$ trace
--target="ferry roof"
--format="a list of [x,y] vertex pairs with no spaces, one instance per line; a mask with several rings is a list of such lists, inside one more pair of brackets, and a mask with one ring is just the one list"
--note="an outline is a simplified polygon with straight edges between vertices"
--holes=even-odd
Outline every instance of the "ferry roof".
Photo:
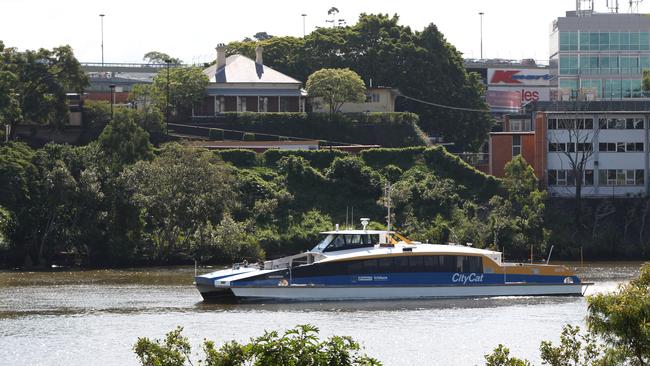
[[[323,253],[328,257],[322,261],[332,261],[349,259],[359,257],[380,257],[403,253],[411,254],[413,253],[426,254],[424,253],[433,254],[486,255],[500,255],[500,252],[459,245],[429,244],[398,244],[388,247],[370,247]],[[409,248],[412,250],[405,252],[403,251],[404,248]]]
[[[320,232],[320,234],[384,234],[389,233],[388,231],[384,230],[371,230],[353,229],[350,229],[346,230],[337,230]],[[391,234],[395,233],[394,231],[390,231]]]

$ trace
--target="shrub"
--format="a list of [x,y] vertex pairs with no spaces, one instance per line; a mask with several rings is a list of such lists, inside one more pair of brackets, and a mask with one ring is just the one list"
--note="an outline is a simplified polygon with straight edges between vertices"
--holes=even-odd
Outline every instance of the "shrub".
[[321,150],[296,150],[292,151],[282,150],[268,150],[263,153],[263,157],[265,165],[272,167],[276,165],[279,160],[286,156],[298,156],[303,158],[309,162],[312,167],[319,169],[324,169],[330,166],[336,157],[341,157],[349,155],[349,154],[340,150],[332,149],[323,149]]
[[366,164],[376,169],[380,169],[389,165],[394,165],[404,170],[408,170],[417,162],[422,160],[422,155],[426,147],[407,147],[409,148],[392,149],[382,148],[365,150],[361,152],[361,157]]
[[253,150],[243,149],[230,149],[217,151],[214,153],[218,155],[222,158],[221,159],[234,165],[238,167],[251,167],[257,165],[257,154]]
[[223,140],[224,136],[224,131],[220,129],[210,128],[209,131],[208,135],[210,139],[215,140]]
[[[227,342],[217,350],[214,341],[204,340],[202,348],[205,354],[205,360],[198,360],[197,365],[229,365],[233,366],[254,365],[299,365],[308,366],[331,365],[347,366],[364,365],[369,366],[382,364],[376,360],[360,353],[361,346],[349,336],[334,336],[322,341],[318,336],[319,329],[311,325],[298,325],[293,329],[287,330],[281,335],[276,331],[266,331],[264,335],[251,339],[249,344],[240,344],[234,341]],[[138,338],[133,350],[137,356],[141,365],[174,365],[179,366],[195,364],[191,361],[191,346],[187,337],[182,336],[183,328],[179,327],[168,333],[164,340],[151,340],[147,338]]]
[[251,133],[244,133],[243,136],[243,140],[246,141],[255,141],[255,134]]
[[469,188],[475,194],[484,199],[491,197],[501,191],[500,181],[495,178],[477,170],[468,164],[459,157],[449,153],[443,146],[436,146],[423,151],[423,155],[426,165],[435,172],[441,176],[451,178],[459,184]]
[[212,118],[195,119],[196,122],[226,129],[239,130],[258,133],[293,137],[310,138],[338,142],[365,144],[375,144],[388,147],[424,146],[428,143],[426,136],[418,126],[418,115],[411,113],[369,113],[344,115],[336,114],[331,117],[327,114],[321,113],[258,113],[228,113]]

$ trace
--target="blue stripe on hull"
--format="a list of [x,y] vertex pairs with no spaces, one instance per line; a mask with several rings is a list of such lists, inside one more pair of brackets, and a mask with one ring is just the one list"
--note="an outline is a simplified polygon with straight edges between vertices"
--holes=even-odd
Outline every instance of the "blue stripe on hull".
[[[535,284],[563,284],[566,276],[530,275],[515,275],[466,273],[397,273],[385,274],[378,273],[374,274],[354,275],[344,275],[313,277],[291,278],[291,284],[345,286],[399,286],[432,285],[474,286],[483,284],[487,285],[502,284],[516,282]],[[281,279],[244,279],[231,282],[231,286],[277,286]],[[581,283],[577,276],[572,276],[573,284]]]

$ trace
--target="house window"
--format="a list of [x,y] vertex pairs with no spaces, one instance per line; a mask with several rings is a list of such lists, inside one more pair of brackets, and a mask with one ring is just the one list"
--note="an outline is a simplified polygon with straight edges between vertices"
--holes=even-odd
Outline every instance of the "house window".
[[521,132],[522,130],[522,121],[520,120],[511,120],[510,125],[510,127],[511,131],[516,132]]
[[285,99],[287,98],[283,99],[281,97],[280,102],[280,112],[288,112],[289,110],[289,100]]
[[225,98],[222,96],[218,97],[215,97],[215,114],[221,113],[225,112],[225,106],[226,106],[225,102]]
[[521,155],[521,136],[519,135],[513,135],[512,138],[513,138],[512,145],[512,155],[513,157],[519,155]]
[[239,104],[238,105],[238,112],[246,112],[246,97],[239,97],[238,100]]
[[268,110],[268,97],[259,97],[258,100],[258,111],[261,112],[267,112]]

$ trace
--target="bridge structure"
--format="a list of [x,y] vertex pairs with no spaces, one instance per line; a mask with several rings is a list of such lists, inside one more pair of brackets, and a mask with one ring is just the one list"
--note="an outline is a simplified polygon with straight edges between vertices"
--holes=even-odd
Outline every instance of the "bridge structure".
[[[168,66],[166,63],[159,64],[157,63],[118,63],[84,62],[80,62],[81,66],[84,71],[88,73],[100,72],[123,73],[149,73],[154,74]],[[170,69],[171,68],[194,66],[198,66],[199,65],[177,64],[169,64]]]

